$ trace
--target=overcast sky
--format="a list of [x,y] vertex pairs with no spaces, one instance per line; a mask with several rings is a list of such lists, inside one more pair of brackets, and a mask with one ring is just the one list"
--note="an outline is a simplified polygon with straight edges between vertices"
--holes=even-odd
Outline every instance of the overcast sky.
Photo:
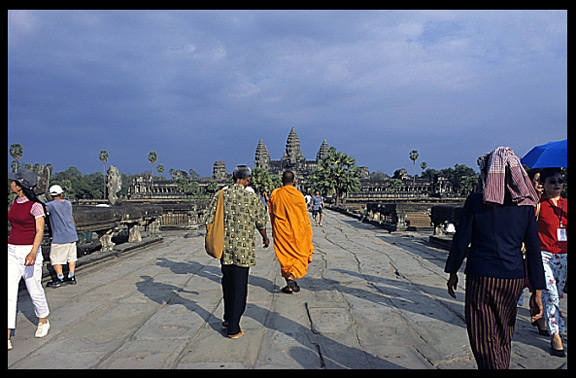
[[313,161],[323,141],[356,158],[357,165],[392,175],[395,169],[406,168],[412,175],[411,149],[419,152],[417,167],[423,162],[437,170],[463,163],[475,169],[477,157],[502,145],[509,146],[521,157],[536,145],[567,138],[567,11],[556,11],[110,11],[8,11],[8,144],[19,143],[24,147],[23,163],[51,163],[57,173],[73,165],[86,174],[103,170],[98,155],[104,149],[122,173],[139,173],[151,169],[147,153],[155,150],[165,169],[195,170],[202,176],[211,176],[214,161],[225,160],[228,173],[238,164],[253,165],[256,146],[262,138],[273,160],[281,159],[291,127],[296,129],[304,156]]

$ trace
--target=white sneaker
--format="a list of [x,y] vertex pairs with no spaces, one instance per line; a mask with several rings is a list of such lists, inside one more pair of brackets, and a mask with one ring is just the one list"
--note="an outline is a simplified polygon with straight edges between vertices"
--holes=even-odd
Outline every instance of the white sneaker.
[[11,350],[13,347],[10,339],[8,339],[8,350]]
[[50,324],[48,321],[45,323],[39,323],[38,326],[35,336],[37,338],[41,338],[46,336],[50,328]]

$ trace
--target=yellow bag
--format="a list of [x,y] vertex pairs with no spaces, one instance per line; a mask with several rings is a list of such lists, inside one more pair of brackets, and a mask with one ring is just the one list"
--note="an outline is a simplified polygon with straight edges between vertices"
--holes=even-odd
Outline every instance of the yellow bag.
[[216,211],[213,222],[210,224],[206,224],[207,233],[205,239],[205,251],[211,256],[215,258],[220,259],[222,255],[224,247],[224,215],[223,194],[223,190],[220,190]]

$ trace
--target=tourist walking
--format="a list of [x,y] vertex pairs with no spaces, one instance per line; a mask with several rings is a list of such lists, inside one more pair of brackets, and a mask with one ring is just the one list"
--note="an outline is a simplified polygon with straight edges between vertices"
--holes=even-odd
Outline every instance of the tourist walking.
[[560,170],[556,168],[547,168],[542,170],[540,179],[543,183],[544,193],[540,202],[540,210],[538,220],[538,228],[540,240],[542,258],[546,280],[546,288],[542,291],[543,317],[538,322],[539,331],[546,327],[551,337],[551,352],[553,356],[566,357],[560,334],[565,332],[565,321],[560,306],[560,302],[567,279],[567,216],[568,208],[566,199],[561,196],[564,180]]
[[[46,207],[48,212],[48,217],[51,227],[52,235],[52,239],[50,251],[50,261],[57,275],[52,281],[47,284],[48,287],[56,288],[65,284],[69,284],[73,285],[77,283],[75,275],[75,268],[77,259],[77,244],[78,237],[72,214],[72,206],[71,202],[63,198],[63,189],[58,185],[52,185],[49,190],[53,200],[46,203]],[[68,264],[68,274],[64,278],[63,269],[63,264]]]
[[[315,222],[318,227],[318,225],[322,226],[322,220],[324,204],[323,198],[320,194],[318,190],[316,190],[311,198],[310,203],[310,208],[312,211]],[[318,214],[319,216],[319,221],[318,218]]]
[[[223,196],[225,237],[224,242],[224,248],[221,259],[222,284],[224,303],[224,313],[222,326],[226,329],[229,338],[236,339],[244,335],[245,331],[240,328],[240,320],[246,308],[249,268],[256,263],[254,227],[258,230],[263,240],[264,248],[268,248],[269,242],[266,232],[267,214],[264,206],[259,198],[255,193],[245,190],[251,179],[251,169],[243,164],[236,167],[233,173],[234,184],[223,191]],[[206,221],[206,225],[213,222],[220,193],[216,193],[209,206]]]
[[479,369],[504,369],[509,367],[511,344],[517,312],[517,301],[524,285],[525,269],[521,249],[524,242],[526,250],[528,280],[533,290],[531,299],[537,306],[537,311],[541,312],[540,294],[545,285],[534,207],[539,199],[517,156],[508,147],[500,147],[479,159],[480,173],[483,189],[482,193],[474,193],[467,198],[461,213],[444,271],[450,274],[447,284],[449,294],[454,297],[458,281],[457,272],[466,257],[465,317],[470,345]]
[[44,290],[41,284],[43,258],[40,246],[43,238],[45,219],[45,213],[43,205],[37,198],[33,191],[33,187],[36,186],[37,180],[35,173],[29,170],[20,170],[15,173],[9,173],[8,177],[11,181],[10,186],[12,193],[16,193],[17,197],[13,202],[8,214],[8,219],[11,227],[8,239],[8,350],[12,350],[11,330],[15,329],[16,324],[17,304],[19,285],[20,280],[24,278],[25,284],[32,301],[35,313],[39,320],[38,326],[34,337],[43,337],[47,335],[50,325],[47,318],[50,313]]
[[285,171],[282,177],[283,187],[275,189],[270,195],[269,208],[275,252],[281,268],[281,273],[288,285],[281,290],[286,293],[299,292],[300,288],[295,280],[301,278],[307,273],[308,265],[312,260],[314,249],[312,242],[312,229],[306,206],[306,201],[303,195],[295,188],[295,178],[293,172]]

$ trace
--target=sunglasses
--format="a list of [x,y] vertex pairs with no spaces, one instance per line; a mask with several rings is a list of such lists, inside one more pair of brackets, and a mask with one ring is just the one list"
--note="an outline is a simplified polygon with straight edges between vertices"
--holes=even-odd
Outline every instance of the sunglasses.
[[558,184],[563,184],[564,182],[564,180],[562,179],[559,179],[555,180],[551,180],[546,183],[553,185]]

